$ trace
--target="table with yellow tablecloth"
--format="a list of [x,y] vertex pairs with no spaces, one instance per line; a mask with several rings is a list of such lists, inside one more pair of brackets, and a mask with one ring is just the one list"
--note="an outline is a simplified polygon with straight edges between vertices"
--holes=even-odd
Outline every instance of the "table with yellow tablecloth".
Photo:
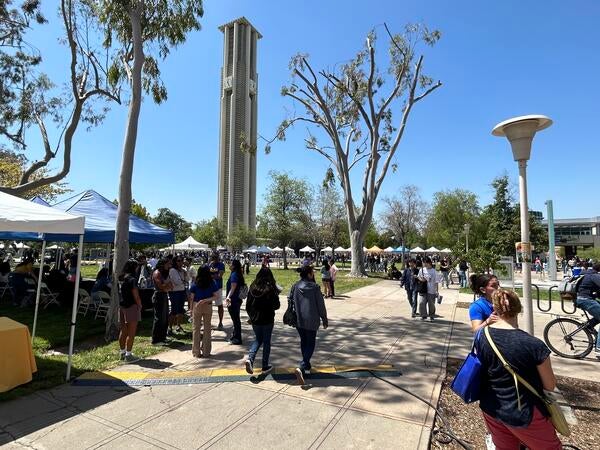
[[36,372],[37,368],[32,349],[32,343],[28,327],[7,317],[0,317],[0,392],[4,392],[22,384],[32,381],[32,373]]

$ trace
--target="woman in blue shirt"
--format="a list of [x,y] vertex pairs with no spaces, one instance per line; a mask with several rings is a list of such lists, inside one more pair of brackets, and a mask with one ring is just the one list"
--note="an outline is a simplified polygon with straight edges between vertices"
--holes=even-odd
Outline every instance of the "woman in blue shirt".
[[478,297],[469,307],[469,315],[471,323],[471,328],[474,333],[485,326],[497,321],[497,316],[494,312],[492,301],[492,295],[499,287],[498,279],[495,275],[487,274],[473,274],[470,278],[470,286],[472,290]]
[[241,286],[245,285],[245,282],[241,264],[239,260],[233,260],[230,266],[231,274],[226,284],[226,305],[231,318],[233,322],[233,327],[234,329],[229,343],[233,345],[242,345],[241,323],[240,314],[242,301],[239,297],[239,293]]

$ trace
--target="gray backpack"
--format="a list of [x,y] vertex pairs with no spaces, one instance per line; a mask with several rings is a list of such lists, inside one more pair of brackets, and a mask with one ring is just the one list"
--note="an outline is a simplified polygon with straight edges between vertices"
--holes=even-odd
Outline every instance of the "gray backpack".
[[568,277],[559,283],[558,289],[560,297],[564,300],[575,300],[577,296],[577,292],[580,284],[584,277],[584,274],[580,274],[580,275]]

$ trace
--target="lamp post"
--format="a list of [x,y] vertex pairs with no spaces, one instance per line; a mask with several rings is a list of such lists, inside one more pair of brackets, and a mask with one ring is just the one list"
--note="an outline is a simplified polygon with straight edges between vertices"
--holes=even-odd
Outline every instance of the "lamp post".
[[524,330],[530,334],[534,335],[533,316],[533,307],[531,295],[531,246],[529,238],[529,216],[527,196],[527,183],[526,172],[527,162],[530,158],[532,141],[537,131],[543,130],[552,124],[552,120],[542,115],[528,115],[509,119],[498,124],[492,130],[493,136],[504,136],[509,140],[512,149],[514,160],[518,162],[519,172],[520,212],[522,259],[524,322]]
[[464,223],[464,228],[466,239],[466,251],[468,254],[469,248],[469,236],[470,224],[466,223],[465,225]]
[[546,203],[547,208],[548,226],[549,250],[548,265],[549,280],[553,281],[557,281],[556,253],[555,248],[554,220],[553,211],[553,204],[552,200],[547,200]]

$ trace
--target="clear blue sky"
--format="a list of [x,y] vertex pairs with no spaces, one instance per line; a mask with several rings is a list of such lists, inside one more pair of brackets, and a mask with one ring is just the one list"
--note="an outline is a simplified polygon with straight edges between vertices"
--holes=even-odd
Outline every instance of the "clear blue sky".
[[[147,98],[141,112],[133,185],[133,197],[154,213],[160,207],[168,207],[192,222],[216,215],[219,113],[219,76],[222,59],[222,35],[217,26],[243,15],[264,35],[258,46],[259,96],[259,133],[271,136],[292,104],[278,93],[289,77],[288,60],[295,52],[308,52],[316,69],[350,59],[361,46],[368,31],[373,27],[385,39],[384,21],[396,32],[407,22],[422,22],[443,32],[441,42],[426,53],[425,65],[428,74],[445,85],[415,107],[397,157],[400,171],[388,175],[380,196],[393,195],[403,184],[417,184],[428,201],[435,191],[462,188],[476,192],[483,206],[491,200],[490,180],[506,170],[515,184],[517,171],[507,140],[490,136],[493,125],[507,118],[527,114],[546,114],[554,120],[554,125],[536,136],[528,172],[530,208],[545,211],[544,200],[554,199],[555,218],[600,216],[600,202],[595,191],[600,159],[598,140],[600,93],[600,3],[592,0],[575,2],[514,0],[498,2],[431,0],[420,1],[378,0],[367,2],[334,0],[278,1],[206,0],[202,31],[195,33],[161,65],[169,93],[169,101],[158,107]],[[102,125],[88,133],[81,130],[76,140],[71,172],[66,181],[76,193],[92,187],[110,199],[116,198],[127,107],[116,105]],[[275,143],[271,155],[258,154],[258,204],[269,181],[267,173],[272,169],[292,171],[293,175],[319,184],[327,167],[325,159],[304,149],[302,141],[306,131],[301,126],[289,134],[287,142]],[[43,52],[46,70],[55,79],[66,70],[65,50],[56,43],[59,34],[53,0],[43,2],[52,24],[29,37]]]

